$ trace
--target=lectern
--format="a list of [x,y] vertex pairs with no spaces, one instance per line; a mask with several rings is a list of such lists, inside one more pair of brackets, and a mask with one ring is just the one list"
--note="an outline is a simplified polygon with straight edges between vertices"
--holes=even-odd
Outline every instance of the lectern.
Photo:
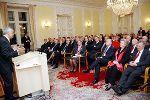
[[13,58],[14,67],[15,71],[15,81],[14,83],[16,84],[17,92],[18,96],[21,97],[26,95],[32,93],[39,91],[39,90],[48,91],[50,90],[49,78],[48,71],[47,60],[46,55],[45,53],[33,52],[29,52],[29,53]]

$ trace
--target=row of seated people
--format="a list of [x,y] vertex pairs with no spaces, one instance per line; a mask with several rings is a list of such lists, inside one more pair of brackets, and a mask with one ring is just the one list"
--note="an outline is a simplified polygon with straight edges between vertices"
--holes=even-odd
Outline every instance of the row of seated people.
[[[70,67],[70,72],[76,72],[77,70],[78,57],[86,54],[86,49],[88,50],[89,54],[91,58],[90,58],[87,58],[91,60],[92,57],[93,60],[91,63],[91,66],[86,70],[83,71],[83,73],[87,73],[91,70],[95,68],[95,77],[94,75],[95,80],[92,83],[93,85],[97,83],[99,78],[100,68],[102,66],[108,66],[108,68],[105,80],[106,84],[107,84],[106,89],[107,90],[111,90],[109,89],[113,88],[115,92],[119,95],[121,95],[127,92],[130,88],[133,83],[137,78],[137,77],[141,75],[145,72],[146,66],[147,68],[150,64],[149,58],[150,58],[149,46],[148,43],[144,43],[149,39],[145,36],[143,36],[139,41],[136,39],[132,39],[132,41],[130,36],[126,36],[126,38],[122,38],[119,43],[119,48],[115,49],[113,45],[111,44],[115,41],[113,41],[107,37],[105,37],[105,41],[103,44],[96,35],[92,45],[88,46],[85,41],[85,44],[83,44],[82,40],[80,40],[76,41],[76,45],[72,46],[71,47],[70,38],[67,38],[66,41],[64,48],[62,50],[66,47],[67,43],[69,45],[70,43],[70,52],[72,48],[73,50],[73,57],[69,57],[70,61],[71,69]],[[122,72],[122,74],[121,78],[117,87],[115,85],[114,87],[117,75],[119,75],[119,73]],[[101,54],[95,59],[93,59],[96,56],[91,57],[92,54],[94,55],[94,54],[99,51],[101,51]],[[127,63],[129,63],[129,65],[126,70],[123,70],[123,66]],[[59,54],[63,55],[64,52],[60,50]],[[47,54],[51,52],[51,50],[49,49],[47,49]],[[55,52],[54,57],[54,59],[58,52]],[[58,41],[57,39],[56,39],[55,40],[56,45]],[[113,62],[108,64],[109,60]],[[63,42],[60,42],[59,45],[63,44]],[[96,47],[100,46],[98,44],[102,45],[98,48]],[[93,51],[97,51],[95,52],[93,54]],[[55,61],[57,63],[58,61],[59,60]],[[86,36],[85,39],[86,41]]]

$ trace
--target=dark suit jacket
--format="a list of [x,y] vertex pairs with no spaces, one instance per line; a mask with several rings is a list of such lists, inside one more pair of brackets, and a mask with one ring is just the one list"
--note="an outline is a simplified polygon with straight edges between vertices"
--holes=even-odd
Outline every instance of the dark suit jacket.
[[112,59],[114,55],[116,50],[115,49],[113,46],[110,46],[110,47],[107,51],[105,56],[103,56],[103,54],[105,50],[106,46],[102,49],[102,54],[101,52],[100,57],[102,57],[104,59],[109,61],[112,60]]
[[[149,66],[150,64],[150,52],[149,51],[144,49],[144,50],[142,54],[138,63],[137,62],[137,67],[145,67],[145,68]],[[139,51],[135,52],[134,52],[132,57],[129,62],[132,61],[133,61],[133,60],[137,54],[138,52]]]
[[63,48],[59,49],[64,52],[65,50],[65,53],[71,53],[72,49],[72,48],[71,44],[67,44],[69,45],[64,45]]
[[1,38],[0,36],[0,73],[6,73],[12,71],[13,71],[12,62],[12,57],[18,56],[18,52],[13,50],[11,47],[10,43],[9,42],[6,37],[2,36]]
[[[142,29],[142,36],[144,36],[146,34],[144,29],[143,31]],[[140,34],[140,30],[139,29],[138,34]]]
[[[24,48],[30,48],[30,44],[31,41],[29,35],[26,39],[25,35],[22,39],[23,45],[24,43]],[[28,39],[30,42],[26,42]]]
[[45,52],[48,48],[48,43],[44,43],[41,47],[40,51],[43,52]]
[[[86,54],[86,48],[83,44],[80,51],[80,55],[82,56],[85,56]],[[78,46],[76,46],[73,52],[73,55],[77,54],[78,48]]]
[[101,51],[102,43],[98,42],[97,45],[95,41],[92,46],[91,44],[91,47],[90,48],[92,53],[100,52]]
[[54,48],[53,49],[53,51],[55,51],[59,50],[60,44],[59,43],[55,45],[50,49]]

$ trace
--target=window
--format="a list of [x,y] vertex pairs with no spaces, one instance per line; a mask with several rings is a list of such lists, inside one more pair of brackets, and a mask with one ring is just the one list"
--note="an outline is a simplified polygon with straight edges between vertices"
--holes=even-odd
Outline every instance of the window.
[[8,15],[9,27],[13,28],[15,32],[17,41],[16,40],[17,44],[21,45],[21,40],[25,33],[29,32],[30,33],[29,27],[28,24],[29,26],[28,14],[28,10],[16,9],[8,9]]

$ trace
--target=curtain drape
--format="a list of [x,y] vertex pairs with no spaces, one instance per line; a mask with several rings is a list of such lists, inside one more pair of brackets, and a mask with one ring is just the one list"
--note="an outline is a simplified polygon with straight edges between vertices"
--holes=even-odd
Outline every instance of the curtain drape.
[[2,26],[3,28],[8,26],[8,12],[7,3],[5,2],[0,2],[0,9],[2,21]]
[[34,50],[37,48],[37,44],[36,35],[36,30],[35,17],[35,7],[37,6],[33,5],[29,5],[29,21],[30,25],[29,23],[30,29],[30,31],[33,44],[32,46]]

